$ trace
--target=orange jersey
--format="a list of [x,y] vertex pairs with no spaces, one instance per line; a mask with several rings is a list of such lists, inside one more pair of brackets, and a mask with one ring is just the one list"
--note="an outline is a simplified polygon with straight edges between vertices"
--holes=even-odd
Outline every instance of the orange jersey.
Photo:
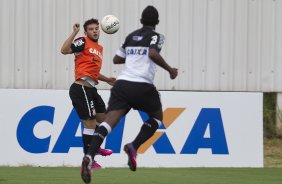
[[75,80],[77,80],[81,78],[86,76],[91,78],[96,81],[97,85],[98,83],[98,78],[102,65],[103,51],[103,47],[97,43],[93,41],[87,37],[82,37],[77,39],[73,42],[73,43],[71,47],[73,52],[75,55]]

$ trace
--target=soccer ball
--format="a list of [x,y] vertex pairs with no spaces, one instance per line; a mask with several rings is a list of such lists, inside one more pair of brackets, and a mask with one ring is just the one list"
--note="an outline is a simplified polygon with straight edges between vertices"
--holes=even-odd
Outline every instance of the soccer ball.
[[108,15],[104,16],[101,22],[101,27],[104,32],[108,34],[112,34],[118,31],[120,26],[120,24],[118,18],[113,15]]

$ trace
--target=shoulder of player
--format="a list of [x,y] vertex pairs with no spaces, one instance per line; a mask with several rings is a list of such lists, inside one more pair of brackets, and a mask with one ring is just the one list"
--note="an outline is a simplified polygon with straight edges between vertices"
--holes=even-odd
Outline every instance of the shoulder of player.
[[86,42],[86,41],[85,37],[81,36],[83,37],[79,37],[74,40],[74,42],[82,40],[82,41]]
[[139,29],[137,29],[133,31],[127,35],[126,39],[131,38],[134,36],[139,35],[141,30],[143,29],[141,28]]
[[135,34],[136,36],[136,34],[138,30],[136,30],[132,32],[127,35],[126,40],[131,39]]
[[85,45],[86,41],[85,37],[80,37],[76,38],[73,42],[73,45],[76,47],[80,46]]
[[164,35],[155,31],[156,30],[151,30],[150,33],[152,35],[156,35],[164,37]]
[[101,44],[97,43],[97,46],[102,50],[103,50],[103,46]]
[[153,29],[151,33],[150,34],[151,39],[152,37],[157,36],[159,40],[159,41],[164,42],[165,38],[166,37],[162,34],[157,32],[156,33]]

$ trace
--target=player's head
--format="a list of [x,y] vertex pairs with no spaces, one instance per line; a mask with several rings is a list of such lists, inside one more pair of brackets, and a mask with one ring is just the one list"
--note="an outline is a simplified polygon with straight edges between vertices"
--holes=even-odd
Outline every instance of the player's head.
[[157,9],[153,6],[148,6],[143,10],[140,21],[143,25],[144,26],[151,26],[155,27],[159,22],[159,15]]
[[93,19],[93,18],[88,20],[84,23],[83,28],[84,26],[85,35],[91,39],[92,40],[96,42],[98,41],[100,33],[99,25],[99,21],[97,19]]

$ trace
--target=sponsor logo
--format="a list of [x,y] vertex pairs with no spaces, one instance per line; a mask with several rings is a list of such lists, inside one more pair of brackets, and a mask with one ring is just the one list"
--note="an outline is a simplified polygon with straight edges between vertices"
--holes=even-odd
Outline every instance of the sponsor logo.
[[106,30],[112,29],[114,27],[120,24],[118,23],[120,22],[116,21],[111,24],[107,26],[106,25]]
[[102,59],[103,57],[102,52],[101,54],[98,50],[91,48],[90,47],[89,52],[96,55]]
[[80,40],[77,40],[73,43],[75,47],[78,47],[84,44],[83,40],[82,39],[78,39]]
[[134,36],[131,38],[135,41],[141,41],[143,38],[143,36]]
[[[138,153],[145,153],[151,146],[159,154],[197,154],[200,149],[210,149],[212,154],[229,154],[221,113],[220,108],[202,108],[196,118],[195,122],[186,122],[189,123],[193,123],[192,130],[179,129],[178,131],[186,134],[186,138],[184,144],[179,152],[176,152],[175,149],[166,132],[168,129],[173,128],[175,121],[187,109],[183,108],[167,108],[164,112],[164,117],[163,124],[151,138],[139,148]],[[50,147],[50,141],[52,134],[44,138],[35,136],[34,128],[39,122],[46,121],[52,125],[54,124],[55,107],[49,106],[38,106],[31,109],[22,116],[17,128],[17,139],[19,144],[26,152],[39,154],[42,153],[68,153],[71,147],[82,147],[82,137],[76,135],[77,130],[82,125],[76,111],[73,109],[66,121],[65,124],[58,137],[53,148]],[[106,137],[105,147],[113,150],[114,153],[120,153],[121,151],[124,130],[126,117],[122,117],[120,121],[113,131]],[[145,122],[148,118],[146,113],[139,111],[140,118]],[[208,130],[209,132],[209,136],[205,135]]]
[[126,54],[129,55],[147,55],[147,48],[127,48],[126,50]]

